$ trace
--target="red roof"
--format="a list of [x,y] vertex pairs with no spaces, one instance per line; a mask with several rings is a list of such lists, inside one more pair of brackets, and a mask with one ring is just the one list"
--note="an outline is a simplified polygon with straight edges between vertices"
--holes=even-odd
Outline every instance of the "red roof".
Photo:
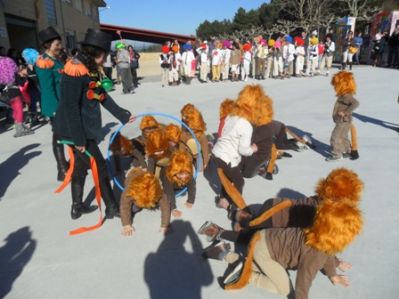
[[195,40],[195,36],[183,35],[179,34],[162,32],[137,28],[127,27],[116,25],[104,24],[100,24],[100,29],[105,32],[111,33],[116,39],[120,39],[120,35],[124,39],[128,39],[132,40],[148,42],[159,43],[164,43],[165,41],[177,39],[180,42],[186,42],[189,40]]

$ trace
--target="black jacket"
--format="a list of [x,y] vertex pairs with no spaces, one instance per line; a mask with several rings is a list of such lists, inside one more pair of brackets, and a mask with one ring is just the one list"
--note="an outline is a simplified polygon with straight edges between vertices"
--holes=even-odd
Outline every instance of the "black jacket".
[[120,121],[123,123],[127,123],[131,115],[130,112],[118,106],[110,96],[104,90],[100,89],[105,98],[101,101],[94,99],[89,100],[87,94],[89,90],[89,83],[96,80],[91,77],[87,74],[82,76],[70,76],[66,72],[62,75],[60,87],[61,91],[61,98],[56,113],[54,127],[54,131],[61,137],[74,142],[76,146],[82,146],[86,145],[86,140],[90,139],[99,141],[101,139],[102,127],[100,104]]

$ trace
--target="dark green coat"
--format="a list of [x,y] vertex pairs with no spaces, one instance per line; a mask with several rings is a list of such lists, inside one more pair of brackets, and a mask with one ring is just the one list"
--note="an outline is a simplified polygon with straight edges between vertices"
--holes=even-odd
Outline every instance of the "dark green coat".
[[42,114],[48,117],[53,117],[56,111],[60,98],[60,80],[62,72],[63,64],[57,59],[53,58],[46,54],[43,54],[38,60],[35,68],[39,82],[41,91],[41,104]]
[[[86,145],[86,140],[94,140],[98,141],[102,136],[101,105],[121,122],[124,123],[128,122],[131,115],[130,112],[118,106],[114,101],[101,87],[94,89],[90,87],[90,83],[98,82],[98,78],[92,76],[88,74],[68,74],[68,70],[74,64],[79,66],[83,66],[78,60],[74,59],[65,65],[65,71],[61,79],[61,99],[56,113],[54,125],[54,131],[63,138],[74,142],[75,146],[82,146]],[[102,101],[88,98],[88,92],[95,92],[103,95]]]

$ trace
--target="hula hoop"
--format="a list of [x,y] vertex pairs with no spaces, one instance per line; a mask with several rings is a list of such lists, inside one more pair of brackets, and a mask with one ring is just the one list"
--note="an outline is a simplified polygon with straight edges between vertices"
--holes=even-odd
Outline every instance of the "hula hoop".
[[[175,116],[163,113],[155,112],[148,112],[146,113],[142,113],[135,116],[136,120],[139,118],[146,116],[152,116],[157,117],[155,116],[163,117],[171,119],[175,121],[181,125],[186,129],[187,129],[192,136],[196,144],[198,155],[197,159],[196,168],[193,177],[195,180],[198,176],[199,170],[201,168],[202,160],[201,152],[202,152],[200,144],[193,131],[183,122]],[[124,188],[117,178],[115,176],[112,171],[112,167],[110,167],[110,163],[111,153],[110,147],[114,141],[117,135],[128,123],[124,124],[121,124],[111,136],[109,142],[106,159],[108,162],[108,167],[111,174],[114,182],[117,187],[123,192]],[[178,197],[182,195],[187,191],[187,187],[186,187],[176,193],[175,196]]]

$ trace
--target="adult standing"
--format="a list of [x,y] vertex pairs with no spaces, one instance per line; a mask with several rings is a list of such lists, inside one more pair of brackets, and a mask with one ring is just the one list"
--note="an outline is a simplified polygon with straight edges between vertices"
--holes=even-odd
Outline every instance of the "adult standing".
[[389,38],[388,41],[389,52],[388,59],[388,67],[397,68],[399,67],[399,26],[397,26],[395,30]]
[[136,51],[132,45],[129,45],[128,48],[130,59],[130,66],[132,77],[132,81],[135,88],[139,87],[138,86],[137,69],[139,68],[139,64],[140,54]]
[[110,50],[111,36],[99,30],[88,29],[82,45],[82,51],[75,57],[66,63],[61,85],[61,99],[55,121],[55,131],[65,139],[73,141],[74,145],[75,166],[73,171],[71,184],[72,200],[71,218],[78,219],[82,214],[91,212],[90,207],[84,206],[82,202],[85,180],[90,163],[89,159],[84,153],[86,149],[91,153],[97,164],[101,194],[106,207],[105,216],[109,219],[119,215],[119,209],[112,190],[105,160],[102,155],[97,143],[101,139],[102,131],[100,106],[102,106],[116,118],[123,123],[127,123],[131,117],[130,112],[119,107],[107,93],[101,85],[101,74],[100,69],[106,54]]
[[345,70],[348,63],[349,65],[349,69],[352,70],[352,65],[353,55],[357,52],[354,52],[353,48],[356,48],[352,46],[353,42],[353,31],[349,31],[344,41],[343,46],[342,70]]
[[354,45],[357,49],[356,53],[354,55],[355,61],[358,66],[360,63],[359,56],[360,58],[361,48],[363,44],[363,39],[362,34],[360,31],[356,37],[354,37],[353,41]]
[[126,49],[126,45],[122,42],[117,42],[116,45],[117,52],[117,56],[116,60],[119,70],[121,77],[123,89],[123,94],[130,94],[134,93],[134,89],[131,70],[130,67],[130,57],[129,53]]
[[57,181],[62,181],[68,168],[68,164],[65,158],[64,147],[62,144],[58,144],[59,136],[54,131],[54,116],[60,100],[60,82],[63,65],[59,57],[59,55],[62,49],[61,38],[57,31],[51,26],[39,32],[39,39],[44,50],[45,51],[41,57],[37,60],[35,68],[41,91],[41,114],[49,118],[53,129],[52,143],[53,153],[57,163],[57,168],[58,172],[57,177]]
[[185,82],[186,84],[190,84],[193,77],[194,77],[195,73],[195,66],[196,62],[191,43],[187,43],[183,45],[183,51],[182,58],[184,74]]
[[111,80],[112,80],[112,73],[113,63],[111,55],[111,53],[108,53],[106,57],[105,61],[103,65],[104,74]]

